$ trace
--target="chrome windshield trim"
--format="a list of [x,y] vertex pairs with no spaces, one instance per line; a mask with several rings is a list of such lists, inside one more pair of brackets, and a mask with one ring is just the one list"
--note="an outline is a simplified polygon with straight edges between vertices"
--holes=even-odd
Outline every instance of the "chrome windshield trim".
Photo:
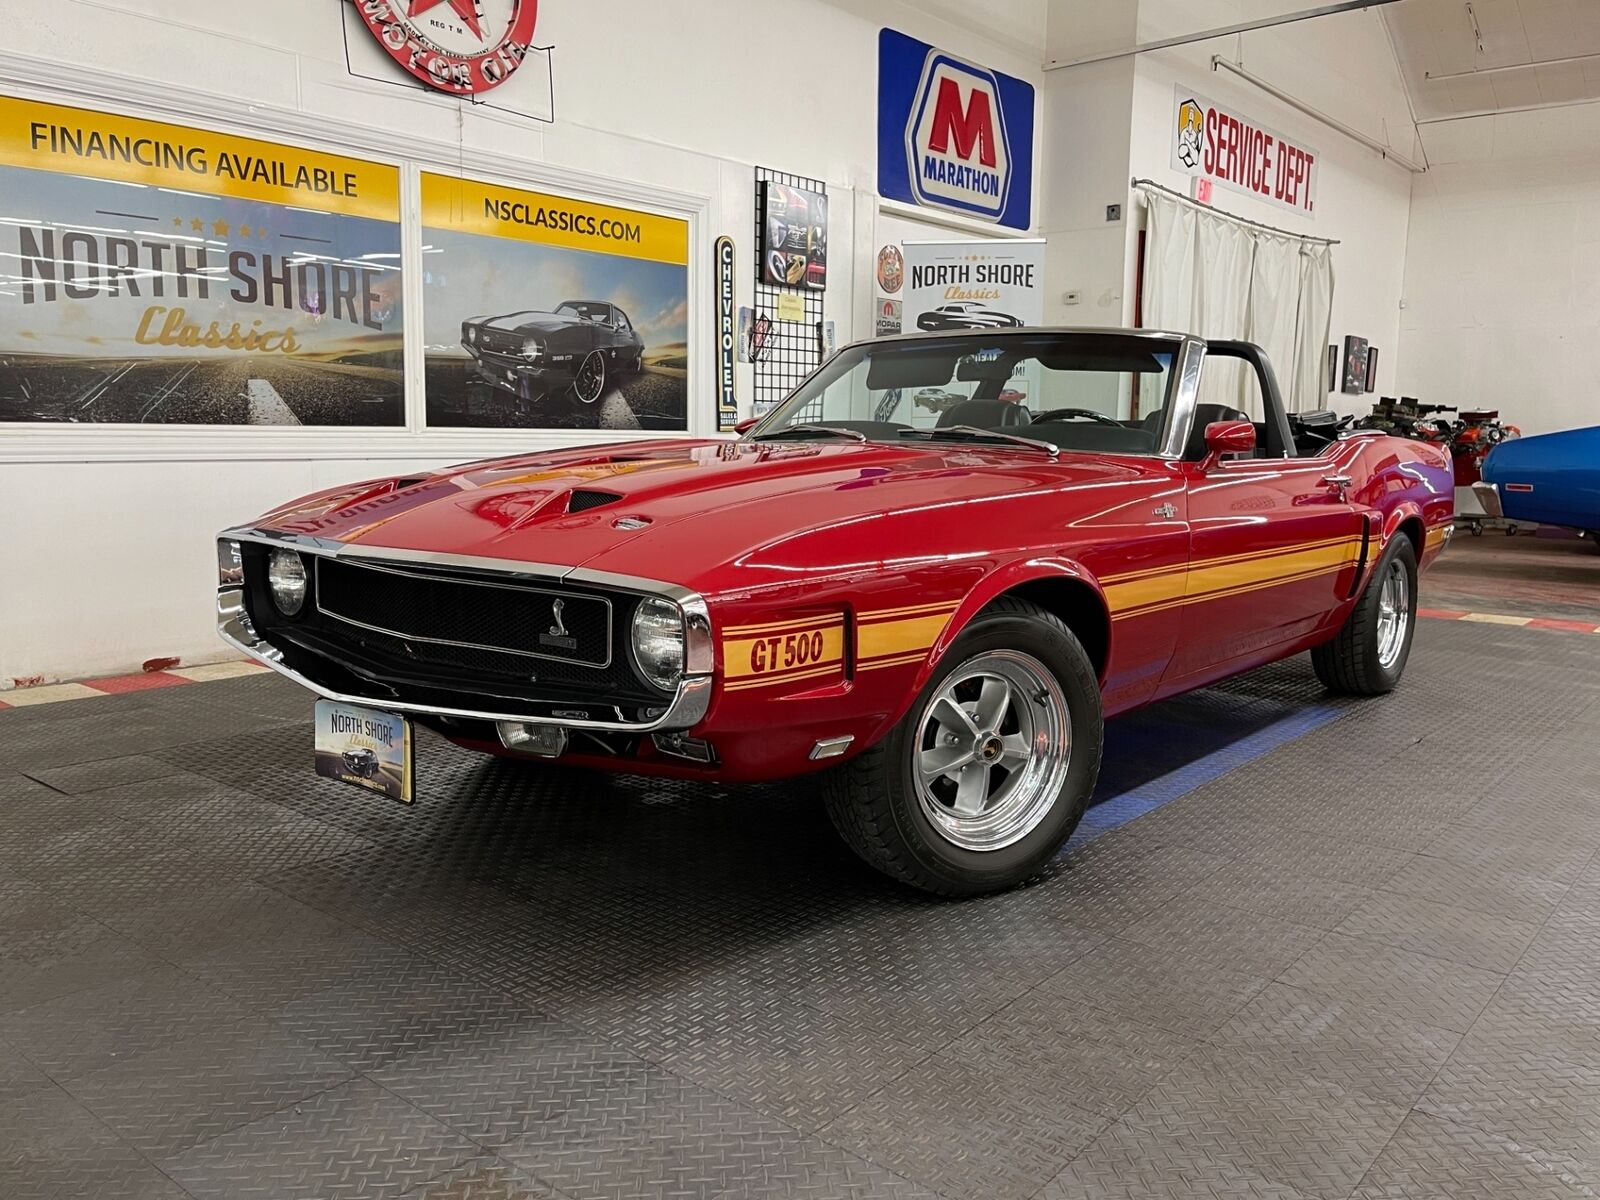
[[1166,430],[1166,441],[1160,451],[1160,458],[1172,460],[1182,460],[1189,436],[1198,397],[1206,349],[1205,341],[1187,336],[1183,341],[1182,356],[1169,393],[1170,412]]

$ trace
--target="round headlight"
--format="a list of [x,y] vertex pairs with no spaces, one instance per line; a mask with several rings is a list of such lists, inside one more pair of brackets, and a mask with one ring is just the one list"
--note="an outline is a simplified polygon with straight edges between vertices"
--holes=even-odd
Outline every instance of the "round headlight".
[[307,592],[307,575],[302,557],[295,551],[283,548],[275,548],[270,553],[268,561],[268,586],[274,604],[283,615],[292,617],[299,613],[304,604]]
[[635,612],[632,625],[632,636],[634,659],[644,679],[667,691],[676,687],[683,672],[685,638],[682,614],[677,605],[659,598],[649,598],[642,601]]
[[524,341],[522,352],[523,356],[530,358],[537,358],[541,355],[543,348],[542,342],[536,338],[530,337]]

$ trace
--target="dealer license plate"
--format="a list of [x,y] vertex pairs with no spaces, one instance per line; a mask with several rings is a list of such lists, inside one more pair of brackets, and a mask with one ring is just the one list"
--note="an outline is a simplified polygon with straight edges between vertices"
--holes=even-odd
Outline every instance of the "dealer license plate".
[[414,800],[414,770],[411,725],[404,717],[388,712],[320,699],[315,705],[315,768],[318,775],[376,791],[408,804]]

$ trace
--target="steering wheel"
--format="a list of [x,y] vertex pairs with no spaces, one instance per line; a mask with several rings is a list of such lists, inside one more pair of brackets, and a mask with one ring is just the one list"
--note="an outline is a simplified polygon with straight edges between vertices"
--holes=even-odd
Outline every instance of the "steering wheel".
[[1045,411],[1034,416],[1032,423],[1041,423],[1065,417],[1080,417],[1087,418],[1100,423],[1111,425],[1120,429],[1125,428],[1122,423],[1099,412],[1083,408],[1058,408]]

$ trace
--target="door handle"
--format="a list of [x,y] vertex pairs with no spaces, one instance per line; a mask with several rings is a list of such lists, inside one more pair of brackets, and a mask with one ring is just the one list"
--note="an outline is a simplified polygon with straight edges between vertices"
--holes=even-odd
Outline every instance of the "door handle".
[[1337,490],[1338,497],[1342,502],[1346,497],[1346,491],[1352,486],[1354,481],[1351,476],[1340,474],[1329,474],[1322,477],[1322,482],[1326,485]]

